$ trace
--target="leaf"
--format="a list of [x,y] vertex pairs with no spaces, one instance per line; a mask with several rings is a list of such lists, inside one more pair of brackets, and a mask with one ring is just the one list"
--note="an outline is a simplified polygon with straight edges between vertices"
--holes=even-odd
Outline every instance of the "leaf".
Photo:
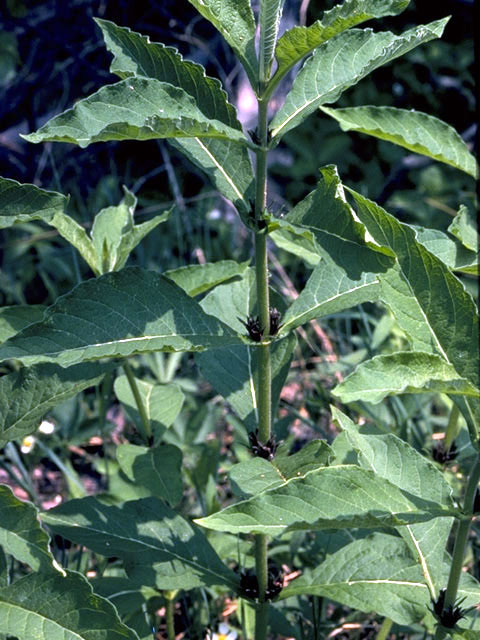
[[0,308],[0,343],[11,337],[30,324],[40,321],[43,317],[44,312],[47,307],[43,305],[15,305]]
[[103,358],[125,357],[137,353],[146,353],[154,351],[191,351],[242,343],[243,339],[235,335],[231,329],[203,311],[199,304],[168,279],[158,274],[135,267],[131,267],[84,282],[67,294],[59,298],[56,303],[47,309],[44,320],[23,330],[0,346],[0,359],[14,358],[29,364],[45,361],[56,362],[63,366]]
[[207,118],[198,107],[193,98],[182,89],[152,78],[132,77],[114,84],[105,86],[92,95],[76,103],[74,107],[55,117],[40,128],[37,132],[22,137],[31,142],[55,141],[75,143],[83,148],[94,142],[131,139],[141,140],[176,137],[213,137],[233,140],[237,142],[247,141],[242,132],[219,121]]
[[[157,443],[161,439],[165,431],[174,422],[181,410],[186,396],[176,384],[155,384],[136,378],[136,384]],[[120,376],[115,379],[114,390],[117,398],[124,406],[129,416],[135,423],[141,434],[143,429],[142,420],[139,413],[136,401],[126,376]]]
[[362,302],[377,299],[380,292],[377,274],[386,271],[393,262],[388,251],[366,240],[364,226],[353,218],[352,211],[346,201],[336,168],[331,166],[321,169],[321,176],[316,188],[282,219],[272,219],[269,224],[269,230],[286,229],[293,235],[309,234],[309,239],[321,260],[312,273],[305,288],[286,312],[283,323],[282,333],[297,327],[311,319],[334,313]]
[[476,221],[473,212],[468,209],[465,205],[461,205],[459,210],[456,216],[448,228],[448,231],[453,235],[468,249],[477,253],[479,249],[479,236],[476,225]]
[[277,40],[279,27],[283,8],[284,0],[260,0],[259,24],[260,28],[260,37],[259,50],[261,53],[259,63],[259,76],[264,79],[269,80],[275,47]]
[[[215,354],[203,353],[195,357],[202,374],[218,392],[222,394],[250,431],[257,427],[257,392],[255,387],[257,367],[258,346],[247,337],[248,345],[234,345],[215,350]],[[241,334],[247,334],[243,324],[254,311],[256,303],[256,289],[253,269],[249,269],[241,280],[219,285],[204,298],[201,304],[204,311],[224,322]],[[274,341],[271,347],[272,384],[272,413],[275,414],[281,391],[289,370],[291,360],[296,343],[295,335],[290,335],[287,339]]]
[[203,293],[227,281],[244,275],[248,266],[249,262],[238,263],[233,260],[224,260],[220,262],[183,266],[173,270],[166,271],[163,275],[169,278],[185,291],[188,295],[194,297]]
[[243,65],[253,87],[255,88],[257,83],[257,59],[255,51],[255,24],[249,0],[189,0],[201,15],[212,23],[232,48]]
[[22,223],[34,220],[42,220],[47,223],[51,221],[57,212],[64,212],[69,201],[68,197],[56,192],[43,190],[31,184],[22,184],[17,181],[0,177],[0,228],[5,228],[17,223]]
[[[363,434],[353,422],[337,409],[332,408],[332,416],[345,433],[358,457],[361,466],[375,472],[378,476],[387,480],[402,490],[447,508],[452,505],[452,490],[441,472],[428,460],[407,443],[392,434],[380,435]],[[399,534],[403,537],[421,566],[425,582],[433,599],[437,598],[440,589],[445,585],[444,567],[445,551],[452,523],[452,518],[437,518],[425,523],[413,523],[398,529]]]
[[315,440],[310,442],[299,451],[291,455],[280,446],[275,456],[271,461],[258,457],[234,465],[229,472],[229,477],[232,484],[232,489],[236,495],[243,498],[255,495],[264,491],[280,486],[289,479],[303,476],[309,471],[314,470],[321,466],[326,466],[333,457],[333,452],[326,442],[321,440]]
[[218,191],[234,204],[244,223],[248,225],[251,208],[250,201],[254,200],[254,180],[252,167],[246,147],[235,142],[210,138],[197,138],[169,139],[170,144],[177,148],[194,164],[207,174]]
[[431,253],[444,262],[451,270],[474,274],[478,275],[479,271],[478,257],[474,252],[469,250],[457,241],[450,237],[445,233],[439,230],[414,226],[417,241],[421,244]]
[[280,594],[281,599],[301,595],[314,595],[331,599],[354,609],[387,617],[399,624],[407,625],[420,621],[431,604],[429,592],[425,583],[419,566],[402,539],[381,533],[374,533],[366,538],[354,541],[329,556],[315,569],[304,574],[289,584]]
[[352,465],[339,465],[330,467],[322,467],[301,477],[288,480],[283,485],[228,507],[210,516],[196,520],[198,524],[214,530],[235,533],[259,533],[278,537],[287,531],[398,526],[429,520],[436,517],[453,515],[454,511],[403,491],[388,481],[377,476],[371,471]]
[[[144,76],[166,82],[182,89],[192,96],[199,108],[210,119],[220,120],[231,127],[241,130],[234,107],[228,103],[227,96],[218,80],[207,76],[203,67],[190,61],[184,60],[176,49],[152,42],[146,37],[108,21],[97,19],[97,23],[101,27],[107,48],[115,55],[110,70],[124,79],[130,76]],[[170,141],[178,148],[195,164],[207,173],[218,190],[234,203],[244,220],[250,208],[249,199],[253,199],[252,191],[254,180],[252,168],[247,149],[242,145],[224,140],[215,139],[185,138]]]
[[150,490],[152,495],[163,500],[173,507],[177,505],[182,498],[183,490],[181,469],[182,465],[182,452],[178,447],[169,444],[152,447],[146,447],[129,444],[120,444],[116,450],[116,456],[122,470],[128,478],[138,485],[145,487]]
[[313,319],[337,313],[361,303],[378,299],[380,293],[380,289],[377,277],[371,273],[364,273],[359,280],[352,280],[346,275],[344,270],[338,267],[332,262],[321,261],[315,268],[299,296],[291,305],[286,313],[281,331],[286,332],[296,328]]
[[0,447],[12,440],[20,440],[36,431],[42,419],[48,411],[87,388],[94,386],[101,382],[105,374],[115,369],[115,362],[105,364],[95,363],[81,364],[66,369],[50,364],[44,364],[28,368],[23,368],[18,371],[0,377]]
[[11,634],[20,640],[103,640],[138,640],[137,634],[121,622],[115,608],[109,601],[94,594],[91,586],[81,574],[69,571],[65,577],[58,574],[30,574],[18,580],[13,584],[0,590],[0,632]]
[[344,91],[358,82],[372,71],[406,53],[421,44],[441,36],[448,18],[410,29],[399,36],[386,32],[375,33],[370,29],[345,31],[318,47],[307,61],[297,76],[284,104],[277,113],[271,123],[271,135],[278,140],[288,131],[297,126],[309,115],[322,105],[335,102]]
[[284,226],[280,225],[277,230],[269,233],[269,238],[280,248],[299,257],[311,267],[317,266],[321,259],[318,249],[316,245],[313,233],[306,229],[299,227],[295,227],[292,225]]
[[352,108],[340,109],[334,109],[322,107],[322,111],[339,122],[343,131],[355,131],[373,136],[391,142],[416,153],[421,154],[452,166],[476,178],[477,170],[475,157],[470,153],[466,144],[454,128],[439,119],[422,112],[392,107],[361,106]]
[[437,393],[456,394],[480,397],[480,391],[464,378],[460,377],[453,366],[445,361],[441,356],[428,353],[416,352],[400,352],[392,354],[376,356],[367,361],[362,363],[340,384],[333,391],[333,395],[345,402],[360,400],[375,404],[382,401],[386,396],[410,393]]
[[109,70],[124,80],[130,77],[140,76],[155,79],[182,89],[192,97],[200,109],[209,119],[218,120],[231,127],[241,130],[234,106],[228,103],[227,95],[218,79],[207,76],[204,67],[198,64],[184,59],[177,49],[155,42],[151,42],[148,36],[144,36],[126,27],[120,27],[109,21],[95,18],[95,22],[100,26],[107,48],[114,56]]
[[92,246],[94,250],[96,259],[95,265],[91,265],[97,275],[118,270],[124,267],[131,252],[151,230],[168,219],[171,210],[139,225],[135,225],[133,217],[137,203],[137,197],[124,186],[125,195],[120,204],[102,209],[95,217],[91,232]]
[[120,506],[106,506],[91,496],[78,500],[72,500],[42,514],[42,520],[62,536],[85,546],[107,557],[117,556],[123,559],[130,579],[135,582],[163,589],[191,589],[199,586],[226,585],[235,589],[239,580],[220,560],[201,531],[157,498],[148,498],[124,503]]
[[[429,332],[431,343],[436,353],[440,354],[446,361],[454,366],[458,374],[478,386],[479,376],[479,356],[471,346],[478,343],[478,317],[474,302],[461,283],[440,260],[430,253],[416,241],[415,232],[411,227],[398,221],[378,205],[350,189],[347,189],[354,199],[356,213],[376,241],[392,250],[396,254],[398,265],[398,274],[404,283],[410,299],[404,299],[403,303],[406,313],[418,317],[418,324],[422,323],[424,330]],[[389,292],[384,288],[382,295],[388,305],[390,300]],[[384,275],[379,275],[381,282]]]
[[38,511],[33,504],[21,501],[15,497],[10,488],[5,485],[0,484],[0,508],[2,515],[0,526],[0,544],[6,553],[10,554],[20,562],[27,564],[35,571],[42,571],[46,572],[59,568],[52,555],[49,548],[49,537],[41,527],[37,517]]
[[378,18],[400,14],[408,5],[410,0],[345,0],[342,4],[335,6],[330,10],[324,12],[322,19],[318,20],[308,27],[300,26],[295,26],[284,33],[277,43],[275,54],[278,65],[274,80],[275,84],[298,62],[317,47],[343,31],[373,18]]

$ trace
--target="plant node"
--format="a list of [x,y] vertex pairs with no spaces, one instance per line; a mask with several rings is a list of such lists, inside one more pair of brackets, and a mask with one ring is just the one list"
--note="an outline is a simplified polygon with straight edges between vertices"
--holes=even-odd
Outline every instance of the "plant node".
[[454,605],[449,605],[446,609],[444,605],[445,601],[446,590],[445,588],[440,591],[437,600],[433,602],[433,609],[432,611],[438,622],[444,627],[448,629],[453,629],[459,620],[465,617],[473,608],[463,609],[461,606],[465,599],[457,600]]
[[258,430],[255,433],[251,431],[248,435],[251,447],[251,451],[254,456],[263,458],[270,461],[274,458],[277,447],[278,446],[275,440],[274,436],[270,437],[266,443],[261,443],[258,439]]
[[432,447],[432,459],[441,464],[444,464],[451,461],[455,459],[458,453],[456,446],[454,442],[446,451],[445,446],[443,441],[440,441]]
[[242,323],[246,328],[250,339],[256,342],[261,342],[263,338],[264,330],[261,326],[259,317],[249,316],[246,322],[244,322],[239,318]]
[[[259,589],[257,577],[252,570],[246,570],[241,572],[240,577],[240,594],[244,597],[253,600],[258,600],[259,596]],[[268,581],[265,597],[266,600],[272,600],[277,597],[283,588],[284,584],[284,578],[283,574],[273,563],[269,562]]]
[[282,326],[280,322],[282,315],[276,308],[270,308],[269,312],[270,320],[269,334],[273,336],[276,335]]

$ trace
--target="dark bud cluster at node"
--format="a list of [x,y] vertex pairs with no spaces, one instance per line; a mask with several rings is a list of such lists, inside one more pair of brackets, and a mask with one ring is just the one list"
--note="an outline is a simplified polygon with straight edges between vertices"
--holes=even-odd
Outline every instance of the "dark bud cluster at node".
[[261,326],[259,317],[249,316],[246,323],[243,323],[247,330],[249,336],[253,341],[258,342],[262,342],[264,330]]
[[273,336],[277,334],[282,325],[280,324],[281,318],[281,313],[275,308],[270,308],[270,321],[269,334]]
[[258,439],[258,430],[255,432],[250,432],[248,435],[250,443],[250,447],[252,455],[263,458],[270,461],[274,458],[277,447],[274,436],[270,437],[266,443],[261,443]]
[[446,589],[442,589],[437,599],[433,604],[433,613],[440,624],[444,627],[449,629],[453,629],[459,620],[465,617],[467,613],[474,608],[462,609],[461,605],[465,599],[465,598],[458,601],[453,605],[449,605],[445,610],[445,601]]
[[[256,342],[261,342],[264,335],[264,327],[261,326],[260,317],[258,316],[249,316],[246,322],[243,322],[239,317],[239,319],[246,328],[250,339]],[[277,334],[282,325],[280,324],[281,314],[276,308],[270,308],[269,317],[269,335],[273,336]]]
[[455,459],[457,455],[457,446],[453,442],[449,449],[445,449],[444,441],[440,441],[432,447],[432,459],[441,464],[445,464]]
[[[283,574],[274,563],[269,562],[267,587],[265,595],[266,600],[272,600],[277,597],[283,588],[284,580]],[[255,600],[259,598],[259,589],[257,577],[252,570],[241,571],[240,578],[240,591],[241,595],[248,599]]]

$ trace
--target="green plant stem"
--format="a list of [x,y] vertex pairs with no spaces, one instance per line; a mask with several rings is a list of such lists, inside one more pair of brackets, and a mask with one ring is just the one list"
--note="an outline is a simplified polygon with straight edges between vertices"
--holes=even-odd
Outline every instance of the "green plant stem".
[[166,607],[166,616],[167,632],[167,636],[168,640],[175,640],[174,614],[175,602],[174,598],[167,598]]
[[451,409],[448,423],[445,435],[444,449],[447,451],[449,450],[458,433],[458,420],[460,412],[456,404],[453,404]]
[[[262,99],[261,93],[258,102],[258,121],[257,132],[260,145],[256,152],[256,188],[255,211],[256,228],[255,239],[255,258],[257,302],[260,321],[264,334],[264,338],[268,337],[270,320],[267,242],[267,234],[261,223],[266,208],[267,188],[267,148],[268,126],[268,101]],[[270,346],[268,342],[258,347],[258,363],[256,384],[258,409],[258,434],[260,442],[266,442],[271,436],[271,373]],[[266,593],[268,581],[268,536],[261,534],[256,534],[255,541],[256,575],[258,580],[259,594],[255,618],[255,640],[267,640],[269,606],[266,600]],[[264,90],[265,78],[260,77],[260,91]]]
[[126,361],[124,361],[122,366],[123,366],[128,382],[135,400],[142,424],[144,433],[142,434],[146,443],[149,444],[151,439],[152,434],[150,422],[146,409],[139,391],[137,383],[130,364]]
[[384,618],[376,637],[376,640],[386,640],[393,624],[393,621],[389,618]]
[[255,627],[255,640],[266,640],[268,624],[268,610],[269,606],[265,599],[265,595],[268,582],[268,536],[258,533],[255,537],[255,547],[256,573],[259,587],[260,601],[256,608]]
[[[462,572],[463,561],[468,540],[468,536],[472,518],[467,516],[473,513],[475,497],[480,478],[480,455],[478,455],[469,476],[465,496],[463,510],[467,517],[459,521],[455,541],[450,572],[444,602],[444,611],[450,607],[455,605],[460,580]],[[448,633],[443,627],[438,626],[435,636],[435,640],[443,640]]]

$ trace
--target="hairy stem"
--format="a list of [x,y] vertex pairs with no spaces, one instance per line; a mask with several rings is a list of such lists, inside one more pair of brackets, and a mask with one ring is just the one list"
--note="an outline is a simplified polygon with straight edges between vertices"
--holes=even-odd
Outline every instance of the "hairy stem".
[[168,640],[175,640],[174,615],[175,599],[167,597],[166,608],[166,616],[167,632],[167,636]]
[[145,405],[144,404],[138,388],[137,382],[130,365],[127,361],[123,361],[123,368],[136,403],[143,427],[143,436],[146,443],[150,444],[152,434],[150,422]]
[[[267,153],[268,131],[268,100],[264,100],[262,96],[265,86],[266,78],[261,74],[259,86],[257,135],[259,140],[259,147],[256,152],[256,182],[255,215],[256,226],[255,239],[255,258],[257,301],[260,323],[264,333],[264,337],[268,337],[270,321],[267,242],[267,234],[261,223],[266,208],[267,188]],[[256,385],[258,409],[258,419],[259,441],[266,442],[271,436],[271,374],[270,345],[266,343],[258,347],[258,363]],[[255,539],[256,572],[259,589],[259,603],[256,610],[255,625],[255,640],[266,640],[268,627],[268,612],[269,606],[266,600],[266,594],[268,579],[268,537],[262,534],[256,534]],[[261,50],[259,56],[262,60],[263,53]]]
[[376,637],[376,640],[386,640],[393,624],[393,621],[389,618],[384,618]]
[[[459,521],[456,534],[451,566],[444,602],[444,611],[455,605],[463,564],[472,517],[468,517]],[[476,493],[480,478],[480,455],[478,455],[470,473],[467,485],[464,502],[463,511],[466,515],[473,514]],[[438,625],[434,640],[443,640],[446,636],[448,632],[442,627]]]
[[450,413],[449,420],[446,431],[445,436],[445,441],[444,446],[445,452],[449,450],[453,442],[458,434],[458,420],[460,412],[456,404],[453,404]]

